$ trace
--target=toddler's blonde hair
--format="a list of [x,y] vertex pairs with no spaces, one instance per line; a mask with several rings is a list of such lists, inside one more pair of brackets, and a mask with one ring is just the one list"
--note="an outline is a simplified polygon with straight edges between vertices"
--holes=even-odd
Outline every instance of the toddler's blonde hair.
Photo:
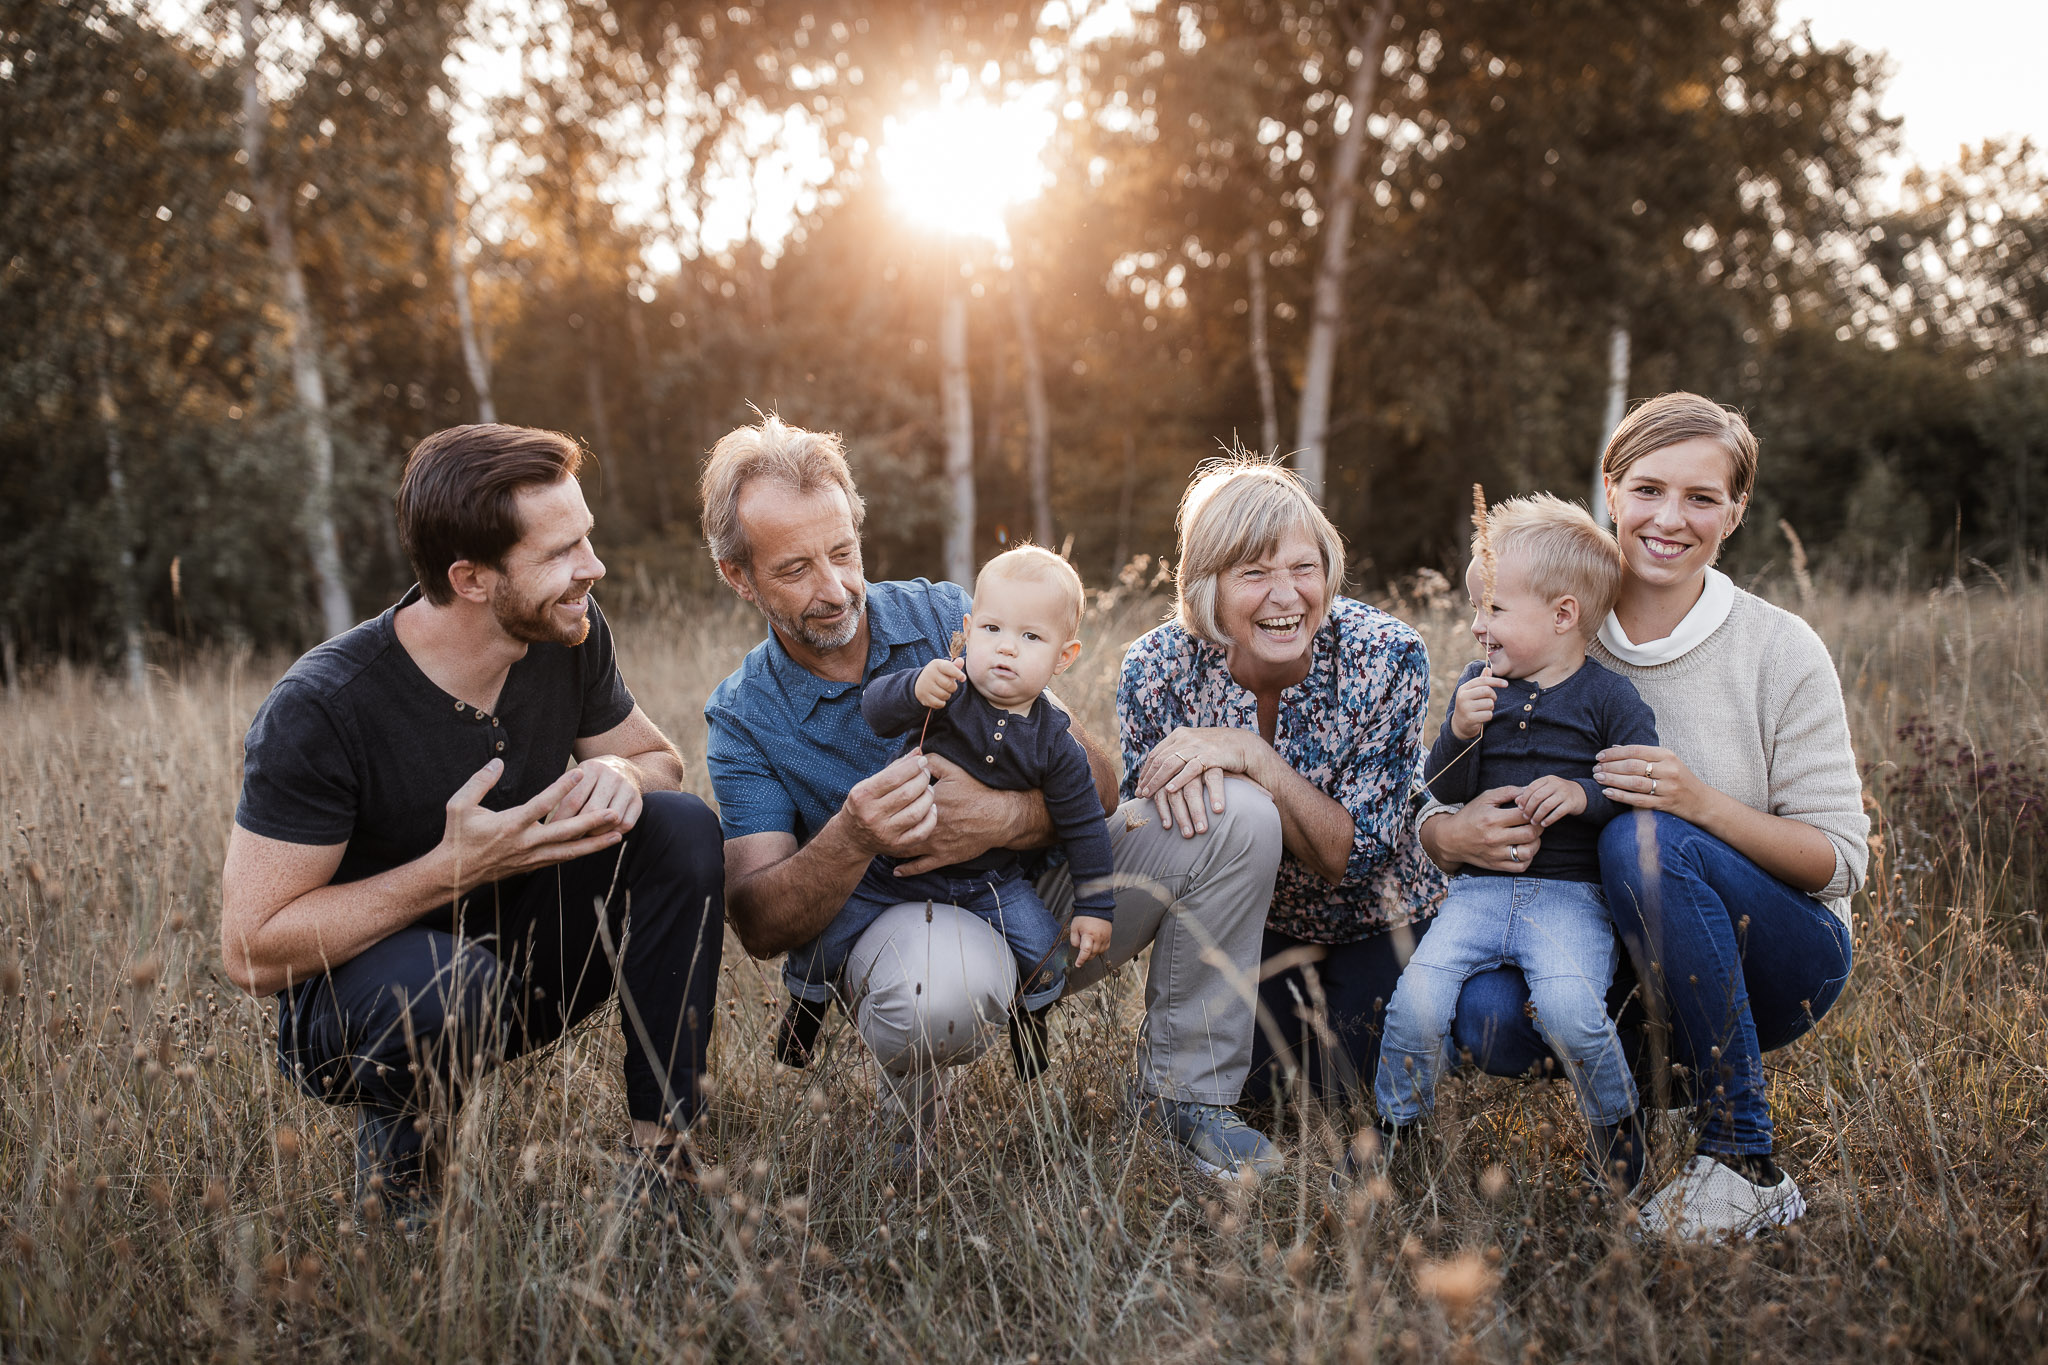
[[[1569,595],[1579,604],[1581,634],[1589,640],[1616,604],[1626,568],[1618,544],[1583,507],[1543,492],[1504,500],[1493,507],[1487,518],[1487,535],[1498,564],[1514,561],[1523,566],[1530,590],[1547,603]],[[1472,547],[1476,558],[1480,553],[1480,537],[1475,534]]]
[[1085,606],[1085,590],[1079,574],[1066,559],[1043,547],[1023,542],[999,554],[983,565],[976,578],[974,597],[978,604],[985,584],[992,579],[1045,583],[1063,590],[1066,601],[1070,639],[1078,635],[1079,622]]

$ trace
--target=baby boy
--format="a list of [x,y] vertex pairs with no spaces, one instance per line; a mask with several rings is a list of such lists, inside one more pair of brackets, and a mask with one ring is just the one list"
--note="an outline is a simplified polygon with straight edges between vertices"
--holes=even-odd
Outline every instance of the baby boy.
[[[1072,565],[1046,549],[1026,544],[992,558],[978,576],[961,661],[946,658],[872,679],[863,691],[862,712],[878,736],[909,735],[907,748],[947,757],[993,789],[1041,791],[1078,891],[1071,928],[1065,935],[1079,965],[1108,948],[1113,903],[1109,888],[1112,865],[1106,819],[1084,749],[1071,732],[1069,716],[1044,693],[1048,683],[1076,660],[1084,589]],[[854,942],[885,910],[906,902],[931,901],[958,905],[999,929],[1016,957],[1022,984],[1010,1034],[1019,1076],[1031,1080],[1046,1066],[1045,1013],[1064,988],[1066,964],[1062,930],[1035,890],[1039,857],[997,847],[964,862],[912,876],[896,876],[892,857],[877,857],[845,906],[817,939],[788,955],[783,976],[793,998],[775,1042],[778,1061],[805,1066]]]

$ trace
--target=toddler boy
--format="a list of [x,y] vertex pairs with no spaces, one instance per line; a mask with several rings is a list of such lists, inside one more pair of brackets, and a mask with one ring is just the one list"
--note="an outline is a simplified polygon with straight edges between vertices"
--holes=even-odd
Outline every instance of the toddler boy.
[[[1466,668],[1424,769],[1432,796],[1446,803],[1470,801],[1488,788],[1519,786],[1516,805],[1542,832],[1540,850],[1508,874],[1467,866],[1453,878],[1436,920],[1421,940],[1389,1003],[1375,1088],[1382,1137],[1390,1140],[1434,1107],[1436,1082],[1448,1060],[1446,1039],[1462,984],[1475,973],[1512,963],[1527,977],[1538,1030],[1563,1062],[1592,1133],[1588,1167],[1602,1185],[1614,1175],[1631,1190],[1640,1178],[1644,1158],[1634,1080],[1605,1005],[1619,952],[1603,894],[1597,847],[1601,828],[1622,809],[1604,796],[1592,778],[1594,756],[1610,746],[1657,743],[1654,716],[1629,681],[1586,658],[1585,650],[1619,594],[1624,567],[1619,548],[1582,508],[1547,495],[1506,500],[1493,509],[1466,576],[1485,659]],[[1491,594],[1484,584],[1486,543],[1496,559]]]
[[[1110,938],[1112,857],[1106,819],[1085,752],[1070,730],[1070,718],[1043,690],[1078,657],[1083,587],[1070,563],[1043,548],[1025,544],[992,558],[977,578],[961,661],[946,658],[872,679],[862,695],[863,716],[882,738],[908,734],[910,749],[944,756],[993,789],[1040,790],[1071,869],[1077,894],[1069,941],[1078,966],[1106,949]],[[793,998],[776,1039],[776,1058],[792,1067],[806,1065],[855,940],[886,910],[897,904],[927,900],[958,905],[1002,931],[1018,962],[1021,986],[1010,1034],[1018,1074],[1029,1081],[1047,1065],[1044,1014],[1065,987],[1063,932],[1033,885],[1042,858],[998,847],[961,863],[912,876],[895,875],[896,858],[876,857],[844,908],[818,938],[787,956],[783,976]]]

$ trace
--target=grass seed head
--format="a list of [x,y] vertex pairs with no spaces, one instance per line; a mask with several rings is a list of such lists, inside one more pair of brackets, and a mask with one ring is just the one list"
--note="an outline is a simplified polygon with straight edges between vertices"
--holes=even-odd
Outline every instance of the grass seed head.
[[1471,518],[1474,529],[1475,556],[1480,562],[1482,591],[1480,606],[1482,617],[1490,614],[1497,582],[1497,562],[1490,534],[1490,519],[1486,498],[1482,484],[1475,482],[1472,489],[1473,501]]

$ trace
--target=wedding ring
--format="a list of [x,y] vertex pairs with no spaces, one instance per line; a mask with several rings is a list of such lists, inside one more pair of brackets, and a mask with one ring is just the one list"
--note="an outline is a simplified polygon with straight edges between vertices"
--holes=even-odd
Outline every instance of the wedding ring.
[[1657,793],[1657,781],[1652,777],[1650,785],[1649,794],[1654,797]]
[[1521,859],[1521,853],[1518,845],[1511,845],[1509,850],[1511,861],[1519,862]]

